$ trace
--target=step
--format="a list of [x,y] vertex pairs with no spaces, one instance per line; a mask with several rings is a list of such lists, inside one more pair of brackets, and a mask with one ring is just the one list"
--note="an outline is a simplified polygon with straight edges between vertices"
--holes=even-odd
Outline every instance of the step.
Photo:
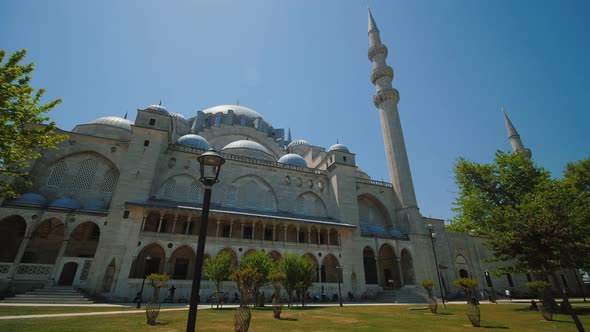
[[12,298],[11,299],[7,299],[0,301],[0,303],[25,303],[38,304],[36,303],[43,304],[91,304],[95,302],[93,301],[73,301],[67,300],[69,301],[55,300],[33,300],[35,301],[27,300],[19,300]]

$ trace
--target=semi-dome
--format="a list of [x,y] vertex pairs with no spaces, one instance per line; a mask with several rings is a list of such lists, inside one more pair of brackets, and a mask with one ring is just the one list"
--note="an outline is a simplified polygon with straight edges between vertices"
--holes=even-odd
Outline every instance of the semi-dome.
[[358,178],[361,178],[369,180],[371,179],[369,175],[360,168],[357,168],[355,172],[355,176]]
[[307,167],[306,161],[302,157],[297,154],[291,153],[282,156],[278,161],[280,163],[291,165],[299,166],[303,167]]
[[113,116],[109,116],[107,117],[102,117],[94,120],[89,123],[90,124],[95,124],[108,126],[122,129],[127,131],[132,132],[132,128],[133,122],[129,120],[119,117]]
[[149,105],[144,111],[165,115],[169,115],[169,113],[168,111],[164,106],[160,105]]
[[257,150],[265,153],[270,154],[269,150],[260,144],[254,141],[246,140],[239,140],[228,144],[224,147],[222,148],[222,152],[223,150],[234,149],[248,149]]
[[78,200],[71,198],[62,197],[57,199],[50,204],[50,207],[56,207],[72,209],[79,209],[83,206],[82,205]]
[[329,151],[338,151],[350,153],[349,149],[344,145],[342,144],[333,144],[329,149]]
[[[228,110],[232,110],[234,114],[240,116],[244,116],[252,119],[263,118],[259,113],[249,108],[243,106],[235,105],[219,105],[203,110],[203,113],[213,115],[219,113],[228,114]],[[267,120],[262,119],[265,121]]]
[[40,205],[45,205],[47,202],[46,198],[42,195],[35,193],[24,193],[13,201],[15,203],[21,204]]
[[103,201],[99,200],[94,200],[84,204],[84,209],[87,210],[107,210],[107,203]]
[[179,121],[187,125],[188,126],[189,124],[187,120],[182,114],[175,112],[171,113],[170,112],[170,116],[177,118]]
[[288,144],[287,148],[291,148],[295,146],[311,146],[311,144],[305,140],[301,139],[297,139]]
[[176,143],[184,146],[201,149],[204,150],[209,150],[210,146],[206,139],[199,135],[193,134],[188,134],[179,138]]

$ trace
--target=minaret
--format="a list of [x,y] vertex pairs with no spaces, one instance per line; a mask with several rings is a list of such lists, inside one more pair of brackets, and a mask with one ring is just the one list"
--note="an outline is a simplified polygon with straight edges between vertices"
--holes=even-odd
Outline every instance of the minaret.
[[532,154],[530,149],[525,148],[520,136],[514,127],[506,113],[504,108],[502,108],[502,112],[504,113],[504,117],[507,130],[508,138],[513,149],[514,153],[525,153],[528,158],[530,158]]
[[[379,111],[383,134],[386,154],[391,182],[399,200],[402,210],[413,210],[412,219],[419,217],[415,193],[403,134],[398,110],[399,92],[391,86],[394,75],[393,69],[385,63],[388,52],[387,47],[381,43],[379,31],[369,8],[368,15],[368,34],[370,45],[368,56],[373,65],[373,69],[370,77],[377,90],[373,98],[374,103]],[[405,221],[410,219],[410,211],[399,216]]]

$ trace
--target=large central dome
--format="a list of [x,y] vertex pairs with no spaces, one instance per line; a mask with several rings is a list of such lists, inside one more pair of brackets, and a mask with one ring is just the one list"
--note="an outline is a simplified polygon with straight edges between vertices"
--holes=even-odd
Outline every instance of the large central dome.
[[243,116],[254,119],[261,118],[266,121],[259,113],[249,108],[243,106],[235,105],[219,105],[203,110],[203,114],[204,113],[212,115],[219,113],[227,114],[229,110],[232,110],[234,114],[239,116]]

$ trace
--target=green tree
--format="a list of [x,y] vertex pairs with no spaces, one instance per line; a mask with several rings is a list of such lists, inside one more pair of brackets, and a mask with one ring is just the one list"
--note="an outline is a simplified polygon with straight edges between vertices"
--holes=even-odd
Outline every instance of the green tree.
[[240,268],[251,268],[255,272],[259,274],[259,278],[256,280],[256,284],[253,287],[254,294],[258,294],[259,289],[264,286],[269,284],[272,280],[270,278],[274,263],[270,256],[265,251],[261,250],[258,250],[247,253],[241,260]]
[[231,256],[228,252],[224,251],[220,251],[217,255],[212,258],[207,258],[205,261],[204,272],[206,276],[214,282],[217,291],[219,294],[222,290],[223,283],[225,280],[229,280],[231,275],[234,270],[234,263]]
[[587,161],[569,166],[564,179],[560,180],[550,178],[550,173],[537,166],[522,154],[509,154],[498,152],[493,164],[479,164],[460,159],[455,168],[456,181],[460,191],[453,210],[458,213],[451,223],[450,228],[456,231],[479,235],[487,238],[486,244],[492,251],[489,262],[509,262],[510,266],[504,266],[497,269],[496,273],[528,272],[543,276],[551,274],[561,268],[571,268],[588,267],[590,262],[590,195],[581,195],[579,190],[575,189],[584,181],[575,179],[589,179],[579,174],[587,174]]
[[261,273],[257,271],[250,267],[245,267],[241,266],[239,270],[237,270],[231,274],[231,280],[235,281],[238,288],[240,292],[240,306],[245,307],[250,303],[253,296],[256,292],[255,287],[260,281],[262,277]]
[[289,307],[292,306],[293,298],[293,292],[297,290],[304,296],[308,288],[312,286],[315,281],[316,277],[315,265],[309,258],[300,256],[293,253],[286,253],[279,263],[279,269],[284,275],[283,285],[288,295],[288,303]]
[[56,148],[57,143],[65,139],[66,135],[56,135],[56,127],[54,122],[46,123],[50,118],[45,115],[62,101],[58,99],[42,104],[41,99],[46,90],[42,89],[36,90],[29,84],[34,67],[33,63],[21,64],[27,54],[24,49],[10,55],[5,63],[6,50],[0,50],[0,197],[17,197],[18,187],[31,184],[26,178],[31,161],[40,157],[40,153],[44,149]]

